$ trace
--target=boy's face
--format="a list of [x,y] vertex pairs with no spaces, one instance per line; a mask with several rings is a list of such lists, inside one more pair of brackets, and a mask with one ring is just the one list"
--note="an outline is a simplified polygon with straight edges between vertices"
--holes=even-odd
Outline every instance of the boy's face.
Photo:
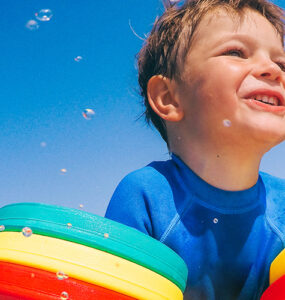
[[[226,141],[236,143],[247,141],[261,142],[271,147],[285,139],[285,56],[280,37],[273,26],[262,15],[249,9],[244,10],[243,20],[235,19],[224,10],[220,8],[217,15],[209,14],[203,18],[195,33],[191,48],[187,56],[185,63],[182,67],[182,83],[178,83],[178,94],[184,110],[183,129],[186,135],[190,133],[213,142]],[[273,102],[274,105],[263,103],[257,100]]]

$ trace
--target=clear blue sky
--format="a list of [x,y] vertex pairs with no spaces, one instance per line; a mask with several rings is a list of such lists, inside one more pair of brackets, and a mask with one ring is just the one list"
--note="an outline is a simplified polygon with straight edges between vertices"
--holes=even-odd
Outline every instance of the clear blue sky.
[[[0,206],[17,202],[40,202],[78,208],[81,203],[84,210],[101,215],[105,212],[108,202],[118,182],[129,172],[145,165],[154,160],[164,160],[168,158],[167,149],[157,132],[145,125],[143,119],[136,121],[142,110],[138,94],[137,75],[135,65],[135,56],[142,44],[142,40],[135,36],[129,25],[142,37],[149,32],[156,16],[161,14],[163,8],[160,0],[113,0],[106,1],[92,0],[0,0],[0,15],[0,78],[1,82],[0,97],[1,104],[0,117]],[[285,178],[285,147],[284,143],[274,149],[264,157],[261,169],[274,175]],[[39,29],[32,31],[25,26],[30,19],[36,20],[35,13],[46,8],[51,10],[53,15],[50,21],[44,22],[38,21]],[[86,108],[92,109],[96,112],[92,120],[83,119],[82,113]],[[82,60],[77,62],[73,59],[81,55]],[[282,1],[273,1],[282,6]],[[59,170],[66,169],[65,175]],[[46,143],[45,148],[40,144]]]

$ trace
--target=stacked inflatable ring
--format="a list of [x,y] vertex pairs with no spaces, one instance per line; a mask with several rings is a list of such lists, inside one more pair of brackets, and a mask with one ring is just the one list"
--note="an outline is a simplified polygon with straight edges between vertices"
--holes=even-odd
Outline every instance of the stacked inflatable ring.
[[91,300],[96,299],[106,300],[110,299],[127,300],[133,299],[156,300],[182,300],[187,278],[187,267],[183,260],[172,250],[158,241],[132,228],[93,214],[79,210],[50,205],[35,203],[19,203],[5,206],[0,209],[0,299],[4,300],[79,299]]
[[265,291],[260,299],[261,300],[284,300],[285,298],[285,249],[280,252],[280,253],[273,261],[271,264],[270,269],[270,284],[268,288]]

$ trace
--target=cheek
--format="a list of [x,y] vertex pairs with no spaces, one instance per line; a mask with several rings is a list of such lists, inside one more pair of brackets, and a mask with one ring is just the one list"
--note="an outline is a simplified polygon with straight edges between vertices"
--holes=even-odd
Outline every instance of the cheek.
[[201,83],[200,95],[202,98],[206,98],[210,101],[217,102],[225,104],[229,101],[232,102],[237,96],[238,91],[242,83],[247,76],[248,72],[244,65],[239,64],[227,61],[221,61],[216,60],[213,64],[209,66],[207,72],[204,72],[204,79],[202,85]]

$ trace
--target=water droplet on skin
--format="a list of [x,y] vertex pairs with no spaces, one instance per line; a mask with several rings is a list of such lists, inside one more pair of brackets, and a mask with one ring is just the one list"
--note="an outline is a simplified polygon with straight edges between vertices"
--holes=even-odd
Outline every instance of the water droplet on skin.
[[5,230],[5,226],[4,225],[0,225],[0,232],[4,231]]
[[33,233],[31,229],[32,228],[26,227],[25,226],[22,230],[22,234],[26,237],[30,237]]
[[78,56],[73,59],[77,62],[79,62],[83,59],[82,56]]
[[213,221],[214,224],[217,224],[218,223],[218,219],[216,218],[214,218]]
[[26,24],[26,28],[32,31],[37,30],[39,27],[39,25],[37,21],[33,20],[29,20]]
[[227,119],[223,120],[223,125],[226,127],[230,127],[231,125],[231,121]]
[[109,238],[109,234],[108,233],[104,233],[104,238]]
[[51,19],[53,15],[50,9],[41,9],[39,12],[35,13],[35,17],[40,21],[50,21],[50,19]]
[[67,276],[64,272],[61,271],[58,271],[56,274],[58,279],[61,280],[67,279],[68,278],[68,274]]
[[68,293],[64,291],[63,293],[62,291],[60,298],[61,300],[65,300],[69,299],[69,297]]
[[95,114],[95,112],[91,109],[85,109],[82,113],[83,117],[87,120],[91,120]]

